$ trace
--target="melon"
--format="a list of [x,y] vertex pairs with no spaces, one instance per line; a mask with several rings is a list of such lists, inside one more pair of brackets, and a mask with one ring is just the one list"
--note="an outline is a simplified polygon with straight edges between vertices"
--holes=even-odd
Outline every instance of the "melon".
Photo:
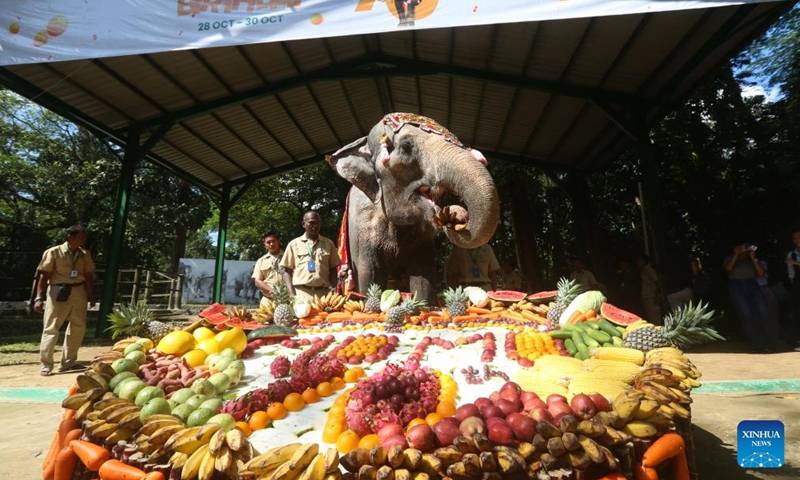
[[487,294],[492,300],[506,302],[512,302],[510,303],[518,302],[525,299],[527,296],[527,294],[523,292],[508,290],[498,290],[486,292]]
[[526,298],[530,301],[535,302],[543,302],[555,299],[558,293],[558,290],[554,290],[550,291],[544,291],[531,294]]
[[198,315],[202,317],[207,317],[211,315],[221,313],[225,311],[226,307],[219,303],[214,303],[203,310]]
[[607,320],[617,325],[625,326],[641,320],[641,317],[635,314],[619,308],[606,302],[602,304],[600,311],[600,315]]

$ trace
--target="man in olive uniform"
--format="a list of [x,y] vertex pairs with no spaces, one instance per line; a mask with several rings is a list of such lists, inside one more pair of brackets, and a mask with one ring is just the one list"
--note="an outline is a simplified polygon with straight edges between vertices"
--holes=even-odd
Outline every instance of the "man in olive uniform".
[[486,290],[497,290],[497,274],[500,270],[500,266],[491,246],[486,244],[469,250],[455,247],[446,264],[446,276],[448,286],[454,288],[459,285],[466,286],[476,286]]
[[337,273],[337,268],[341,263],[334,241],[318,234],[322,223],[318,213],[314,211],[305,212],[302,223],[305,233],[301,236],[292,240],[287,246],[280,265],[284,268],[284,278],[291,295],[302,294],[312,298],[316,295],[322,296],[328,293],[332,285],[336,285]]
[[[51,375],[54,365],[53,355],[60,329],[65,320],[69,320],[61,356],[60,371],[76,370],[79,366],[77,360],[78,352],[85,334],[87,314],[87,301],[93,308],[95,304],[93,292],[92,273],[96,268],[89,252],[82,247],[88,238],[84,226],[74,225],[66,229],[66,242],[58,246],[46,250],[37,269],[37,293],[34,302],[34,312],[43,313],[43,330],[40,347],[41,375],[46,376]],[[45,302],[45,287],[47,292]]]
[[271,231],[266,234],[264,244],[267,249],[267,253],[258,259],[255,265],[252,277],[256,288],[262,292],[263,296],[260,303],[264,306],[268,299],[272,298],[274,285],[283,278],[280,263],[284,253],[280,245],[280,241],[276,232]]

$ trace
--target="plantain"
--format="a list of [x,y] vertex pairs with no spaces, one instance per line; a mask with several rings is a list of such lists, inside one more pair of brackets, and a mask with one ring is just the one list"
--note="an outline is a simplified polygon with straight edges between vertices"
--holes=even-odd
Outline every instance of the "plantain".
[[272,480],[292,480],[301,474],[309,465],[319,452],[319,446],[315,442],[308,444],[301,444],[295,451],[291,458],[276,469],[270,478]]
[[340,458],[341,465],[348,471],[353,473],[357,473],[363,465],[370,464],[370,459],[369,450],[362,448],[355,448]]
[[486,473],[493,472],[498,470],[497,458],[495,457],[494,452],[488,451],[484,451],[479,454],[479,459],[482,471]]
[[[88,415],[93,412],[93,404],[87,401],[87,402],[81,405],[75,412],[75,418],[79,423],[87,419]],[[100,418],[98,413],[98,418]]]
[[214,474],[215,470],[215,457],[211,455],[208,449],[206,444],[204,449],[205,453],[199,467],[198,474],[198,480],[211,480]]
[[170,414],[155,414],[150,416],[144,421],[144,425],[148,425],[152,422],[157,422],[165,420],[176,421],[182,423],[180,419]]
[[560,462],[559,458],[555,457],[548,453],[543,453],[540,457],[540,461],[547,471],[553,470],[559,467]]
[[[601,435],[605,432],[605,427],[600,420],[595,417],[589,420],[583,420],[579,422],[576,431],[578,434],[582,434],[591,438],[597,437]],[[557,436],[553,438],[559,438]]]
[[509,475],[526,470],[527,465],[524,458],[522,456],[516,449],[505,446],[495,446],[493,450],[497,458],[497,463],[499,472],[504,475]]
[[134,430],[136,432],[142,427],[142,423],[140,419],[139,412],[132,412],[125,416],[118,422],[121,428]]
[[216,471],[224,472],[228,470],[231,465],[235,463],[234,458],[228,446],[224,445],[215,454],[211,453],[210,444],[209,445],[209,453],[215,458],[215,463],[214,467]]
[[[209,445],[209,449],[212,455],[216,455],[223,447],[231,447],[227,444],[226,437],[226,433],[223,429],[219,429],[210,439],[208,443]],[[230,431],[237,430],[234,429]]]
[[[328,448],[325,452],[325,473],[339,472],[339,454],[336,448]],[[390,464],[393,468],[399,467],[402,463],[402,447],[395,445],[389,452],[388,457]],[[399,457],[401,463],[394,465],[398,457]],[[397,455],[397,451],[399,448],[399,455]],[[392,462],[393,457],[396,460]]]
[[125,428],[118,427],[115,431],[110,434],[105,440],[106,442],[114,445],[121,441],[127,441],[131,439],[134,435],[136,431],[135,429]]
[[635,389],[629,389],[616,396],[612,403],[613,411],[617,413],[622,421],[627,421],[631,419],[639,408],[640,403],[644,396],[642,391]]
[[582,435],[578,435],[578,440],[581,446],[586,453],[589,457],[592,462],[599,464],[605,462],[605,457],[599,445],[592,439],[588,437]]
[[522,456],[527,463],[533,460],[536,452],[535,446],[531,443],[525,442],[520,442],[516,447],[518,451]]
[[134,413],[139,414],[140,408],[134,405],[130,405],[126,406],[122,406],[111,411],[105,418],[108,422],[113,423],[118,423],[129,414]]
[[132,403],[127,400],[114,396],[115,397],[105,398],[97,401],[94,405],[94,409],[100,411],[115,404],[128,404]]
[[475,445],[475,444],[470,438],[463,436],[459,436],[454,438],[453,445],[457,448],[463,453],[480,453]]
[[[637,388],[662,403],[669,403],[674,401],[677,402],[681,401],[682,397],[665,385],[653,382],[646,382],[641,386]],[[653,392],[657,392],[658,396],[653,395]],[[662,401],[662,398],[667,400],[669,401]]]
[[537,423],[535,428],[538,434],[540,434],[546,440],[553,437],[560,436],[562,432],[556,427],[549,422],[545,421],[541,421]]
[[419,450],[413,448],[409,448],[404,450],[403,454],[404,458],[403,463],[403,467],[413,472],[419,468],[422,458],[422,452]]
[[[249,443],[240,430],[236,429],[232,429],[224,434],[225,442],[230,449],[237,452],[242,451],[247,448]],[[215,435],[220,431],[218,430]]]
[[667,415],[660,410],[649,418],[642,420],[652,424],[661,430],[669,430],[674,428],[675,424],[672,417],[676,414],[672,410],[672,415]]
[[685,408],[681,405],[675,402],[669,404],[669,407],[673,409],[678,417],[685,419],[691,418],[691,414],[689,410]]
[[567,452],[567,449],[563,442],[561,437],[553,437],[547,440],[547,449],[549,453],[557,457],[559,457]]
[[[324,453],[317,453],[312,459],[300,476],[300,480],[323,480],[326,474],[325,465],[326,461]],[[379,469],[379,471],[386,468],[392,471],[391,467],[384,466]]]
[[377,469],[371,465],[363,465],[359,470],[357,474],[358,480],[377,480]]
[[452,446],[438,448],[432,454],[441,460],[445,467],[457,462],[461,461],[463,455],[460,450],[454,446],[450,445]]
[[170,457],[169,462],[171,468],[175,470],[180,469],[184,466],[189,457],[185,454],[180,452],[176,452]]
[[[157,429],[150,434],[148,438],[151,443],[162,446],[165,445],[170,438],[177,433],[183,431],[185,428],[180,424],[173,424],[171,425],[167,425]],[[143,432],[146,426],[139,429],[136,435],[144,435]],[[157,425],[156,423],[151,425]]]
[[102,362],[96,362],[91,364],[91,371],[95,372],[100,375],[109,380],[115,376],[116,372],[108,363]]
[[370,464],[377,469],[387,464],[388,456],[386,450],[382,446],[378,445],[370,449],[369,459],[370,457]]
[[589,455],[584,450],[580,449],[575,451],[570,451],[567,456],[567,460],[572,467],[580,470],[584,470],[592,465],[592,461]]
[[[76,383],[78,387],[79,392],[86,392],[95,388],[102,388],[103,386],[94,378],[84,373],[76,376]],[[107,391],[107,388],[103,389]]]
[[410,471],[404,468],[399,468],[401,469],[395,469],[394,472],[394,480],[411,480],[411,476]]
[[657,411],[661,405],[661,403],[655,399],[646,395],[641,401],[639,408],[634,415],[634,419],[638,419],[641,420],[651,416]]
[[213,435],[219,430],[221,429],[221,425],[217,423],[207,423],[202,425],[195,435],[195,439],[204,443],[208,443]]
[[113,423],[106,423],[103,425],[99,426],[92,431],[92,437],[98,439],[105,439],[113,433],[118,429],[118,425]]
[[679,389],[673,387],[669,387],[673,394],[678,398],[677,403],[684,404],[690,404],[694,401],[691,397]]
[[655,436],[658,432],[657,427],[651,423],[638,420],[627,423],[623,429],[624,432],[634,437],[641,438],[649,438]]
[[[399,469],[403,464],[403,448],[398,445],[393,445],[387,453],[387,464],[394,469]],[[329,457],[334,455],[338,466],[338,452],[334,449],[332,447],[329,451],[333,450],[333,455],[328,454]],[[326,467],[326,471],[332,471]]]
[[196,448],[188,452],[177,448],[178,444],[185,444],[192,441],[197,441],[195,437],[200,428],[199,426],[185,428],[176,432],[168,438],[164,445],[168,450],[174,450],[183,451],[188,454],[194,452]]
[[610,447],[614,447],[625,444],[631,440],[631,436],[624,432],[616,429],[612,427],[606,427],[606,433],[594,440],[603,446]]
[[562,435],[561,440],[563,445],[568,452],[573,452],[581,448],[578,438],[576,434],[569,432],[567,432]]
[[85,404],[89,402],[89,399],[84,391],[70,395],[63,400],[61,405],[63,409],[68,409],[77,410]]
[[446,472],[446,467],[440,459],[432,454],[423,453],[419,466],[419,469],[431,476],[435,478],[437,477],[444,476]]
[[144,421],[142,426],[137,433],[137,436],[142,435],[146,435],[148,436],[153,434],[162,428],[167,427],[179,427],[172,432],[173,434],[185,428],[182,422],[174,416],[171,420],[163,420],[156,422],[148,422],[149,418]]

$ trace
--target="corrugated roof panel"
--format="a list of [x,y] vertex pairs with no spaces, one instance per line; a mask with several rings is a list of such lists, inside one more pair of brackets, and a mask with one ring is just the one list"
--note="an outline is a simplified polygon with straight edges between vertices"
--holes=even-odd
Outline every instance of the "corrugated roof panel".
[[199,50],[197,52],[202,59],[207,62],[216,74],[221,77],[229,89],[235,92],[249,90],[263,85],[263,83],[254,69],[247,61],[246,58],[238,47],[224,47]]
[[483,69],[488,65],[493,46],[492,41],[495,30],[496,26],[476,26],[474,27],[461,28],[455,30],[455,42],[453,56],[453,63],[460,66]]
[[301,159],[314,154],[314,149],[308,142],[301,131],[299,131],[290,117],[275,97],[266,97],[254,101],[249,104],[260,119],[281,142],[288,151],[293,159]]
[[452,33],[452,29],[428,29],[416,31],[416,47],[411,51],[400,52],[399,55],[406,56],[413,55],[415,52],[418,59],[440,63],[449,64],[451,56],[451,51],[450,46]]
[[585,101],[578,99],[560,96],[553,96],[542,119],[539,123],[529,148],[525,153],[537,158],[550,158],[554,148],[559,142]]
[[193,159],[188,157],[165,142],[161,142],[153,149],[153,153],[159,156],[179,169],[184,171],[193,176],[212,185],[217,184],[224,180],[221,176],[199,164]]
[[194,118],[182,124],[183,128],[190,129],[198,135],[200,141],[210,145],[216,156],[226,160],[237,168],[242,173],[247,173],[250,166],[263,163],[260,159],[255,158],[254,150],[248,145],[244,144],[238,139],[234,130],[220,119],[208,116]]
[[285,49],[282,43],[262,43],[258,44],[252,44],[242,47],[243,54],[249,58],[251,62],[255,65],[260,75],[269,82],[273,82],[294,76],[299,73],[292,63],[289,54]]
[[591,87],[597,86],[601,79],[605,76],[644,17],[640,16],[620,16],[592,22],[578,50],[567,68],[564,79],[567,84]]
[[290,156],[269,132],[265,130],[257,117],[250,113],[249,109],[249,105],[238,105],[218,112],[218,116],[221,118],[259,152],[259,153],[270,165],[274,166],[280,161]]
[[508,119],[508,124],[503,138],[498,139],[499,144],[497,150],[504,153],[521,156],[531,134],[537,128],[546,104],[550,98],[549,94],[531,90],[520,90]]
[[582,141],[590,134],[597,133],[609,120],[607,116],[599,109],[589,103],[585,103],[580,108],[580,113],[570,125],[569,129],[559,141],[555,151],[552,152],[550,156],[554,161],[559,158],[564,159],[580,159],[586,148],[586,142]]
[[419,113],[419,100],[417,97],[417,91],[415,78],[409,77],[392,77],[388,79],[388,84],[391,94],[393,105],[395,111]]
[[315,94],[322,108],[326,113],[332,124],[337,136],[341,139],[343,145],[364,135],[366,131],[366,125],[360,126],[348,103],[340,82],[319,82],[313,83],[310,87]]
[[342,82],[345,92],[349,96],[359,118],[368,125],[367,132],[386,114],[381,104],[378,90],[375,82],[371,79],[356,79]]
[[226,96],[228,92],[220,82],[192,55],[187,55],[182,52],[168,52],[159,54],[146,56],[171,79],[176,86],[185,90],[187,94],[201,101],[206,101]]
[[560,21],[541,22],[537,34],[533,52],[525,72],[526,76],[543,80],[558,81],[566,70],[567,65],[582,39],[590,19],[571,19]]
[[336,138],[319,107],[311,94],[309,89],[305,87],[300,87],[280,93],[279,97],[284,103],[290,114],[303,130],[314,148],[315,149],[300,157],[304,158],[308,156],[321,154],[332,149],[338,148],[339,142]]
[[160,73],[142,56],[126,56],[124,57],[110,57],[97,60],[122,77],[137,89],[141,91],[152,101],[161,106],[164,111],[171,111],[188,107],[195,102],[185,92]]
[[323,39],[309,39],[283,43],[293,61],[298,67],[301,72],[307,72],[319,69],[330,65],[333,61],[328,52],[325,43]]
[[489,63],[489,68],[493,71],[509,74],[519,75],[524,73],[525,69],[525,65],[540,24],[538,23],[520,23],[516,24],[509,24],[498,30],[497,41]]
[[479,118],[478,103],[483,87],[483,82],[461,79],[453,80],[452,102],[453,102],[451,121],[447,128],[457,135],[460,140],[466,144],[471,145],[475,143],[472,137],[475,125]]
[[[652,16],[637,40],[626,53],[606,81],[607,88],[620,91],[631,91],[635,92],[641,89],[644,83],[653,73],[657,66],[661,65],[673,53],[673,49],[694,29],[701,32],[698,38],[707,36],[703,32],[706,28],[705,24],[698,24],[697,20],[704,16],[702,11],[687,10],[687,11]],[[698,45],[694,40],[689,44],[692,51]],[[661,79],[653,78],[655,84],[661,85]],[[646,93],[650,88],[646,85],[642,93]],[[677,61],[682,57],[676,56],[673,61]],[[670,68],[676,68],[674,63]]]
[[505,126],[507,114],[512,105],[515,89],[507,86],[487,84],[484,92],[478,117],[479,122],[472,143],[476,145],[493,145]]
[[[410,57],[414,47],[414,32],[404,30],[402,31],[395,31],[387,32],[374,36],[364,36],[365,40],[369,48],[377,49],[378,52],[396,56],[406,57]],[[416,34],[422,33],[418,31]]]
[[[176,125],[165,135],[165,140],[183,155],[193,159],[204,168],[213,171],[216,176],[226,179],[232,176],[241,174],[241,170],[236,167],[215,152],[205,143],[197,140],[198,138],[180,125]],[[199,178],[206,179],[210,177],[207,173]],[[219,180],[214,180],[213,183],[218,184]]]
[[358,35],[353,35],[351,36],[347,36],[331,38],[327,38],[327,44],[334,62],[341,62],[362,56],[366,53],[362,37]]
[[448,86],[450,79],[446,77],[440,77],[424,76],[419,78],[421,101],[422,108],[420,113],[433,119],[445,126],[449,123],[448,110],[450,92]]

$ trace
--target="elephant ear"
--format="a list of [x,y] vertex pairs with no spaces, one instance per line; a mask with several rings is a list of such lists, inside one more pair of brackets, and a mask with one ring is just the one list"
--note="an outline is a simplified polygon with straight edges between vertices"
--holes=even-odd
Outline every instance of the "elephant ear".
[[356,187],[366,194],[369,199],[374,203],[378,201],[380,193],[380,189],[372,160],[372,155],[367,142],[368,137],[365,136],[341,148],[331,155],[326,156],[326,160],[339,176],[347,180]]

